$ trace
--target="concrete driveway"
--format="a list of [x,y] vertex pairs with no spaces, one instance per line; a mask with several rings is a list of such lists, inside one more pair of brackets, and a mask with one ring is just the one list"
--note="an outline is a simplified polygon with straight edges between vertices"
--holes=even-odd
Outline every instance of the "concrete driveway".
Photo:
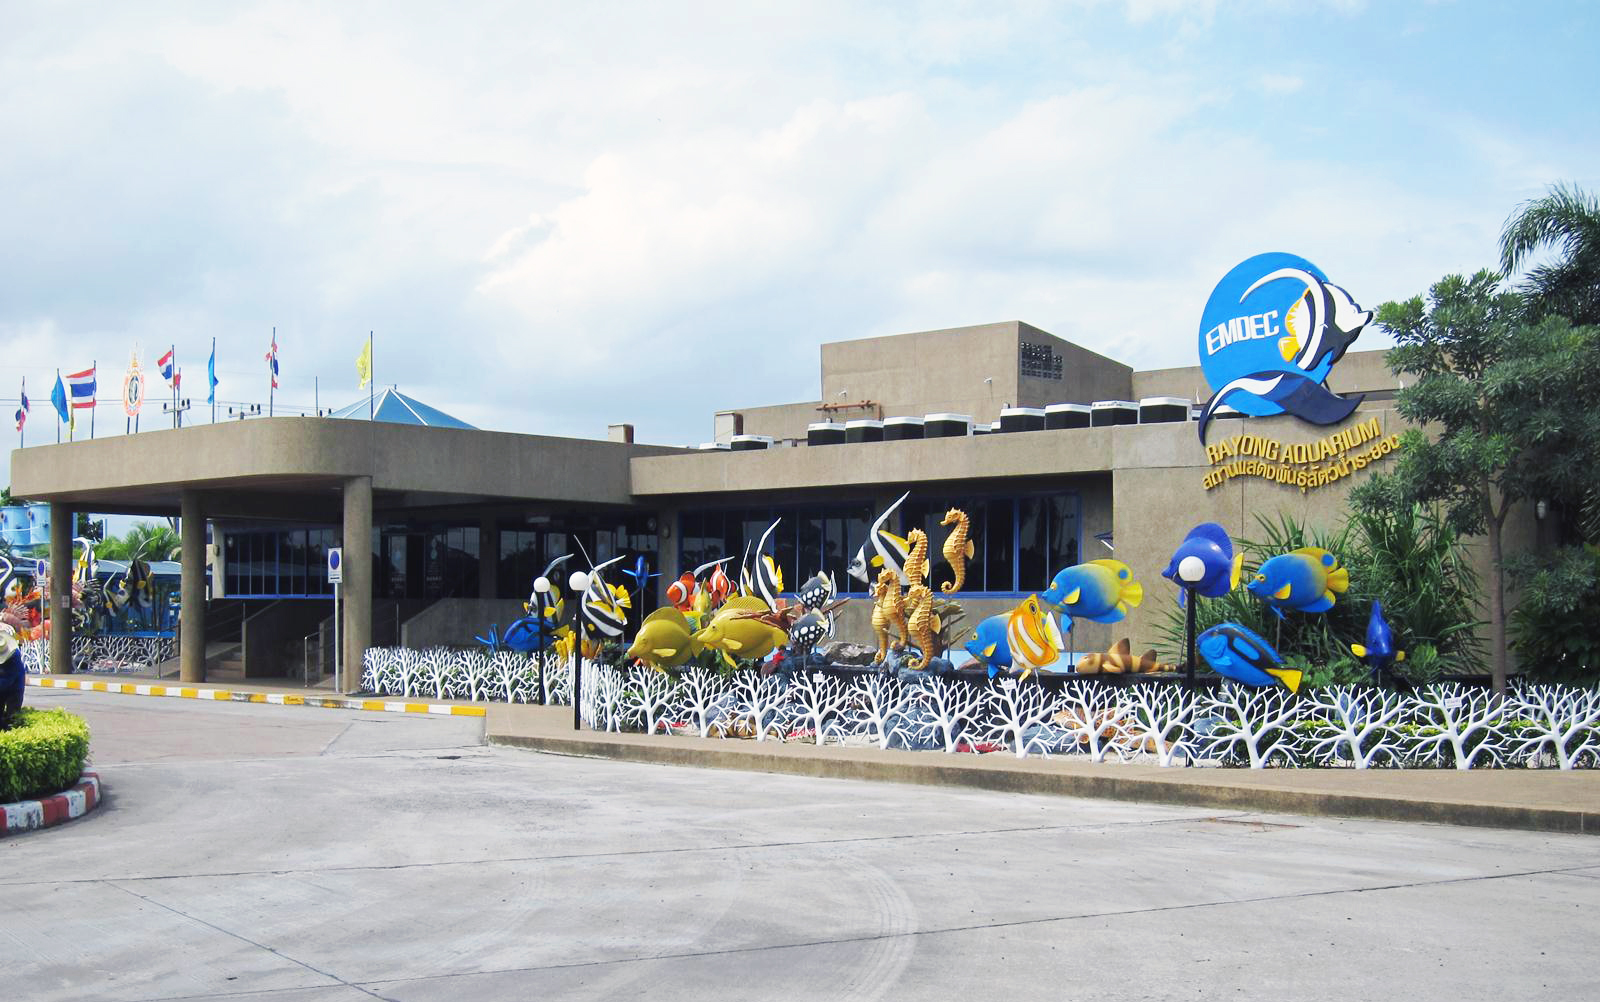
[[1578,836],[1267,815],[620,763],[483,747],[481,720],[64,692],[30,693],[31,705],[65,705],[89,718],[107,801],[96,813],[62,827],[0,840],[0,968],[8,997],[33,1000],[227,998],[303,1002],[573,998],[738,999],[1024,999],[1519,1000],[1593,997],[1592,945],[1600,934],[1600,839]]

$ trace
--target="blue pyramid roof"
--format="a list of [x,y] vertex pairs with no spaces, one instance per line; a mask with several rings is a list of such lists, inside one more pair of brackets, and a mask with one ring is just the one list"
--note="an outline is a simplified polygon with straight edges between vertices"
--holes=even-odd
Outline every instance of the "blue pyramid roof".
[[374,399],[359,400],[333,412],[328,416],[336,418],[366,420],[370,417],[375,420],[410,425],[472,429],[476,427],[388,387],[380,391]]

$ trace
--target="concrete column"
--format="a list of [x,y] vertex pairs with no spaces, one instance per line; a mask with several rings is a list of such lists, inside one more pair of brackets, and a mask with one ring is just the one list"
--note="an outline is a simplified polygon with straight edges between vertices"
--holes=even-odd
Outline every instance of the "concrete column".
[[498,566],[500,539],[497,519],[492,516],[483,516],[480,521],[479,558],[480,562],[479,585],[480,599],[498,599]]
[[372,481],[370,477],[359,476],[346,479],[343,489],[343,582],[340,586],[342,609],[341,626],[342,664],[341,691],[351,693],[359,690],[364,652],[370,646],[372,631]]
[[71,657],[71,586],[74,566],[72,541],[75,513],[69,506],[59,503],[51,503],[49,594],[50,629],[49,648],[51,673],[65,674],[73,672]]
[[186,683],[203,683],[206,675],[206,651],[205,630],[206,608],[205,572],[206,566],[205,539],[205,518],[199,493],[193,490],[183,490],[180,497],[181,576],[180,581],[180,680]]

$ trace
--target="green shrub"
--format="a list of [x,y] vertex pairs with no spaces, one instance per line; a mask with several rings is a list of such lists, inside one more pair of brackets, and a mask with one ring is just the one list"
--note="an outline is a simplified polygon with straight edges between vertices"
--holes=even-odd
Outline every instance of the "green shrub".
[[1600,581],[1600,548],[1591,546],[1565,547],[1545,558],[1544,565],[1530,567],[1526,560],[1513,569],[1523,587],[1521,599],[1510,617],[1513,646],[1522,669],[1535,680],[1588,686],[1600,680]]
[[0,803],[31,799],[56,794],[76,783],[82,773],[89,746],[89,727],[83,719],[62,709],[41,710],[24,708],[19,714],[20,722],[9,730],[0,732]]

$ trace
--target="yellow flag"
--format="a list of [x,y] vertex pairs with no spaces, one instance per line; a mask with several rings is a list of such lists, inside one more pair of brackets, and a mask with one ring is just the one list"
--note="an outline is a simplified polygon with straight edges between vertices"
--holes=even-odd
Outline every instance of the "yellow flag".
[[357,372],[360,378],[359,387],[365,388],[372,379],[371,364],[372,342],[370,335],[356,361]]

